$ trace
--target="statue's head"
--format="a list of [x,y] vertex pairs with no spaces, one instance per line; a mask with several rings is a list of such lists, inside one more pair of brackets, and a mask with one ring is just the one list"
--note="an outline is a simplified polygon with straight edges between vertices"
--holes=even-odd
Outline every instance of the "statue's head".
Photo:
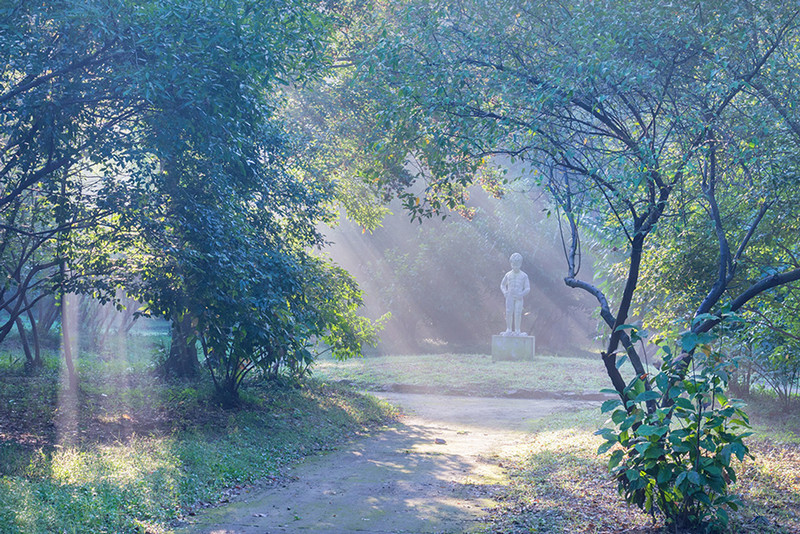
[[517,270],[521,268],[522,262],[523,259],[521,254],[514,252],[510,257],[510,264],[512,268],[513,269]]

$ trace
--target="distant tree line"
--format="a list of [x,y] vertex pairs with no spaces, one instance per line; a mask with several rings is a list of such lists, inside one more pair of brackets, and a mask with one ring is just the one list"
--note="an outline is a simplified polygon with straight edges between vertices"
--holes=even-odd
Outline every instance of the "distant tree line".
[[564,286],[561,273],[563,261],[556,217],[548,211],[540,189],[516,191],[498,199],[488,196],[479,189],[471,192],[468,213],[448,215],[444,220],[434,219],[421,224],[409,224],[408,216],[401,212],[383,218],[381,227],[363,235],[354,223],[344,223],[328,235],[335,244],[331,251],[333,258],[356,277],[365,294],[366,311],[375,316],[388,312],[392,315],[384,322],[377,350],[390,354],[438,352],[484,353],[490,350],[491,336],[504,330],[504,301],[499,287],[503,275],[509,268],[509,255],[519,251],[524,257],[523,269],[530,277],[533,292],[525,299],[523,330],[536,336],[537,352],[571,355],[589,355],[597,330],[597,320],[591,316],[591,300]]

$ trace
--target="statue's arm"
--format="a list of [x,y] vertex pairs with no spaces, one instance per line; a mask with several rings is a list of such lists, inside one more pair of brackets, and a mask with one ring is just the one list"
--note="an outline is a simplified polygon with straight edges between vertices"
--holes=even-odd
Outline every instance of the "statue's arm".
[[508,281],[509,275],[505,274],[501,282],[500,287],[501,290],[505,297],[507,295],[508,291]]
[[530,285],[529,278],[526,273],[524,275],[523,282],[524,286],[523,290],[521,294],[522,297],[526,296],[530,291],[531,287]]

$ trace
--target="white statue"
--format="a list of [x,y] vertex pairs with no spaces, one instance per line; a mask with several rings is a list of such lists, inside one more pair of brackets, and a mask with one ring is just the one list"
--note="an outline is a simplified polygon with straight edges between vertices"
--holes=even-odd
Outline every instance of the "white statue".
[[521,331],[521,321],[523,305],[523,299],[530,291],[530,283],[527,274],[521,270],[522,260],[521,254],[517,253],[513,253],[510,257],[510,263],[512,270],[506,273],[502,280],[500,287],[504,295],[506,302],[506,310],[505,314],[506,322],[506,331],[501,334],[505,336],[516,335],[520,336],[524,335]]

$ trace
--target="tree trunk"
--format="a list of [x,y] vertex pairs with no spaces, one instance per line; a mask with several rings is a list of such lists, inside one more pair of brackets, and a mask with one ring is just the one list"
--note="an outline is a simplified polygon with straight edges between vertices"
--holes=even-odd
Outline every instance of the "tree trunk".
[[59,316],[59,309],[56,304],[56,300],[54,296],[46,296],[37,301],[36,305],[37,323],[39,331],[43,333],[46,336],[52,329],[52,328]]
[[26,370],[31,371],[34,366],[34,359],[27,337],[21,318],[17,317],[15,321],[16,326],[19,333],[21,343],[26,360],[25,365]]
[[191,326],[191,318],[187,313],[179,317],[173,317],[171,332],[171,342],[170,351],[163,365],[164,372],[169,376],[187,378],[196,376],[199,372],[199,364],[195,339]]
[[41,345],[38,333],[38,325],[35,316],[30,309],[27,312],[31,326],[31,334],[33,345],[33,365],[37,368],[42,366],[41,353]]

